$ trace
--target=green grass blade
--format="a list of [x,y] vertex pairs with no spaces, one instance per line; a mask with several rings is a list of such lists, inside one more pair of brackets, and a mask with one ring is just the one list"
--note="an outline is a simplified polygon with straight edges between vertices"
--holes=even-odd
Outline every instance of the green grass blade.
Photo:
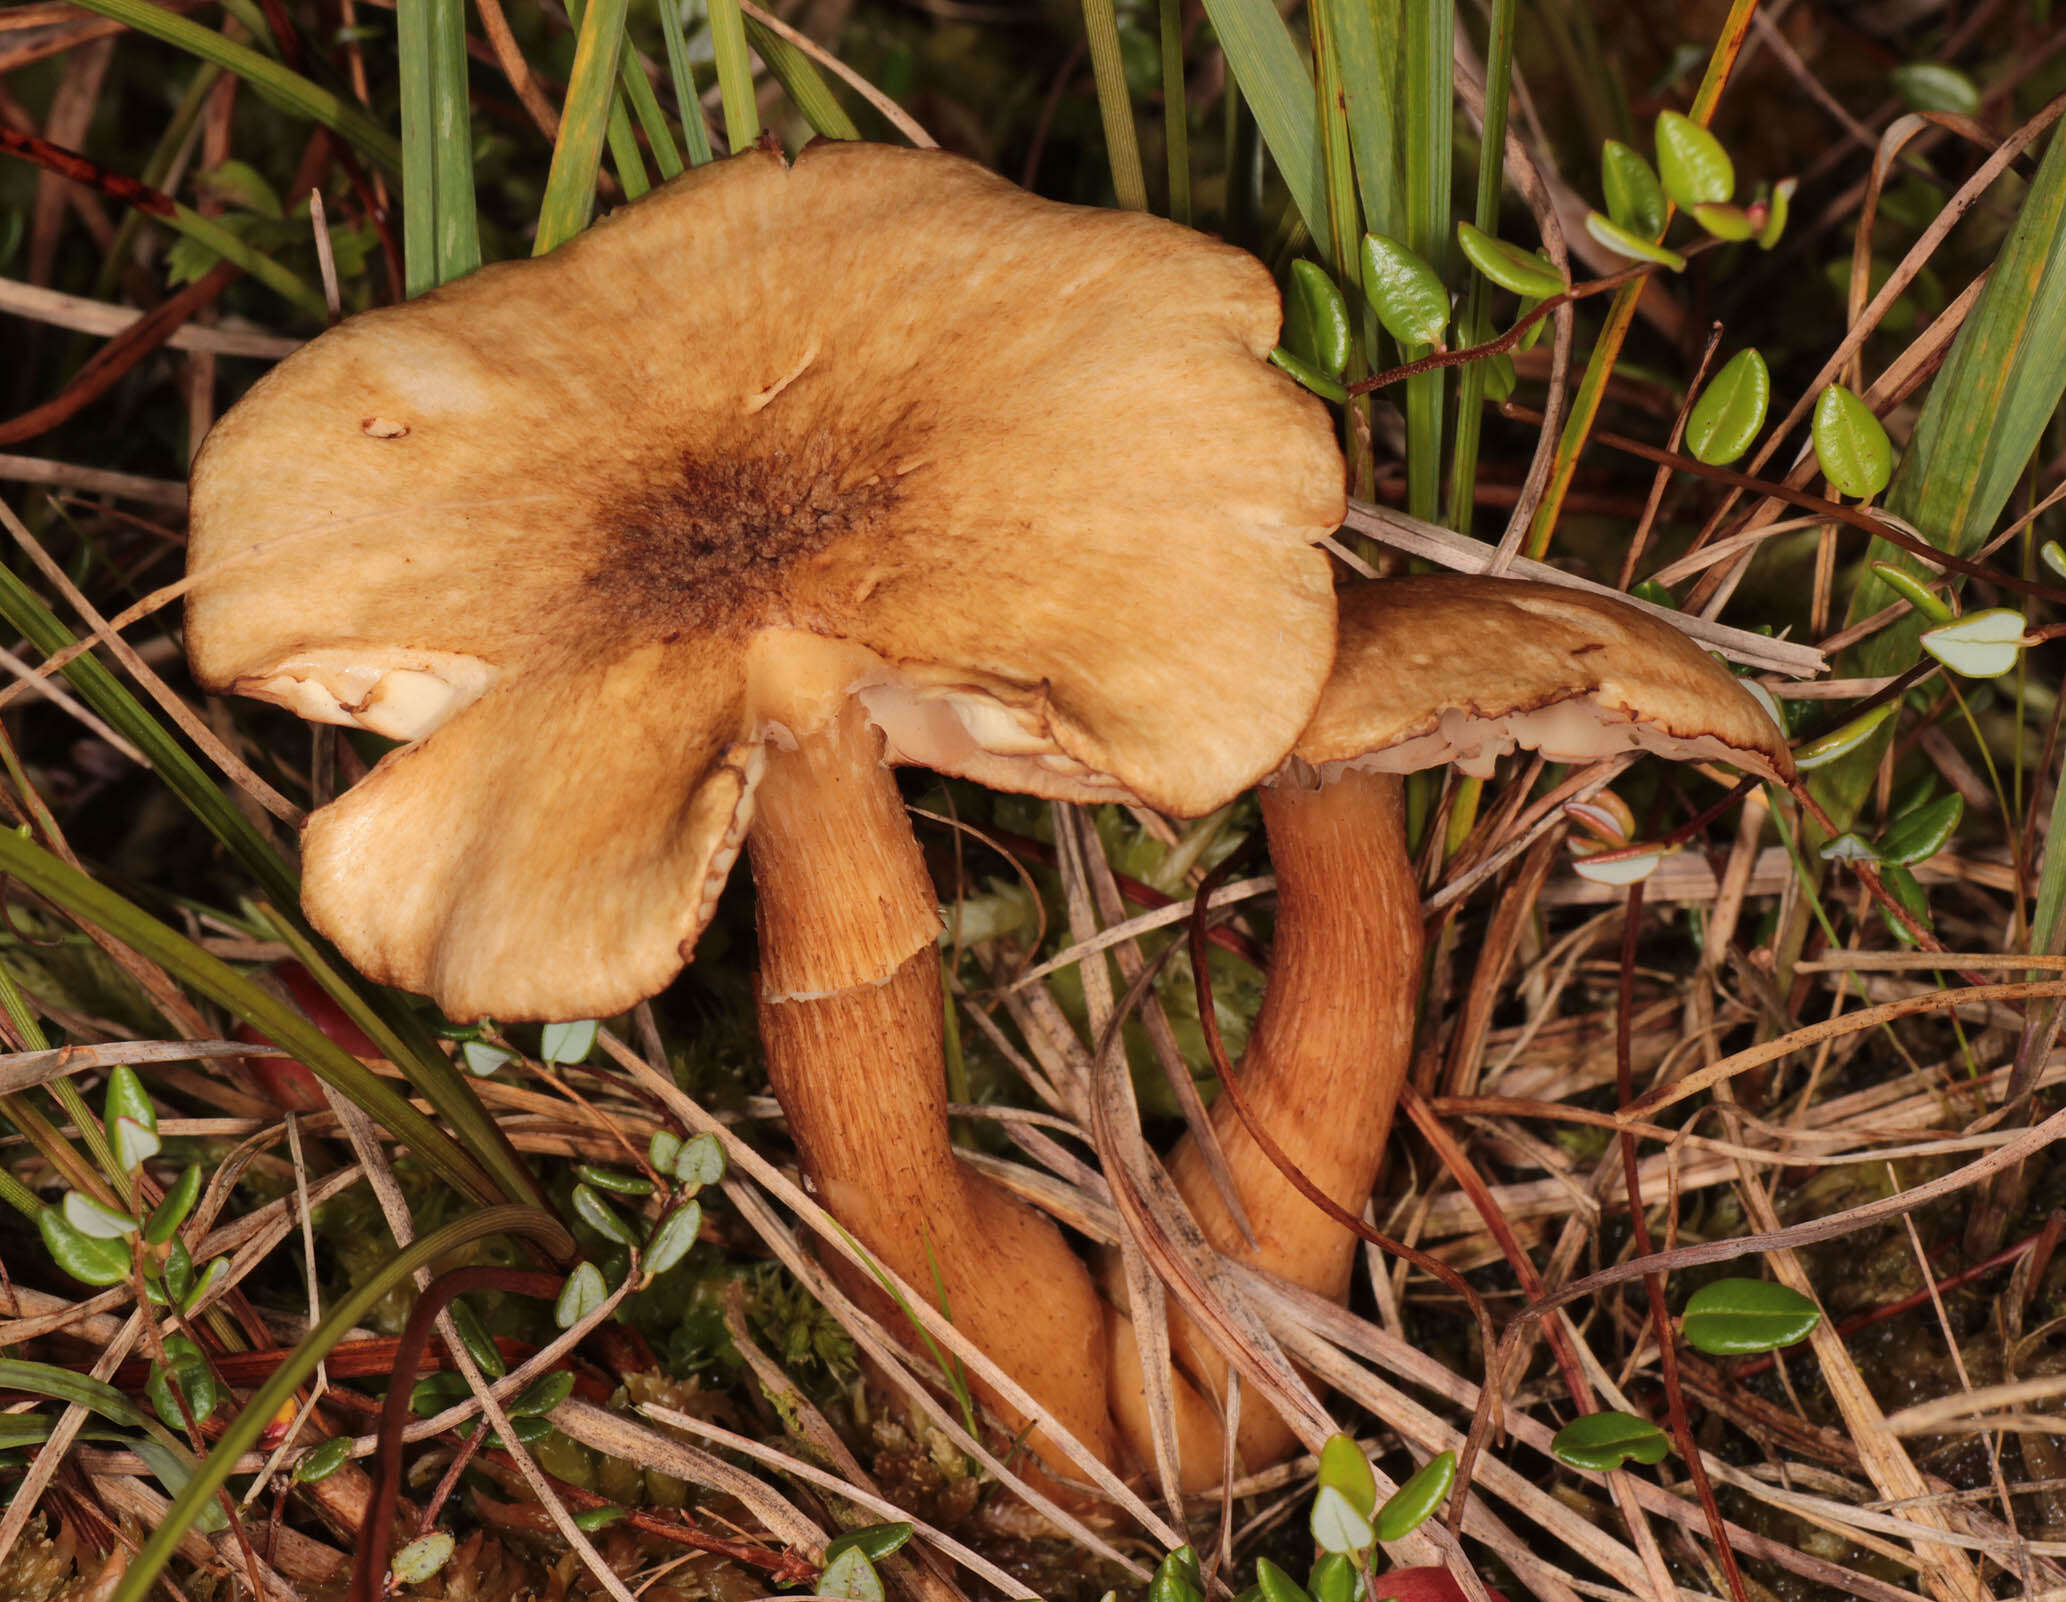
[[744,18],[749,41],[818,136],[848,141],[861,139],[859,128],[840,104],[815,63],[805,53],[752,17]]
[[1159,0],[1158,15],[1164,107],[1164,139],[1167,162],[1169,216],[1187,227],[1192,218],[1188,114],[1180,0]]
[[1288,28],[1270,0],[1203,0],[1204,8],[1218,36],[1229,69],[1310,233],[1317,238],[1327,238],[1326,176],[1315,109],[1314,86]]
[[[1454,27],[1454,0],[1416,0],[1406,8],[1404,82],[1405,243],[1446,279],[1450,217],[1450,187],[1453,126],[1451,68]],[[1438,517],[1446,371],[1439,369],[1406,380],[1404,406],[1407,425],[1408,510],[1430,521]]]
[[1398,207],[1403,184],[1397,153],[1399,30],[1395,9],[1374,7],[1369,0],[1322,0],[1328,10],[1329,34],[1339,59],[1360,203],[1365,229],[1398,238],[1403,226]]
[[580,20],[575,59],[540,214],[534,254],[543,255],[585,229],[592,214],[602,145],[614,104],[619,56],[623,46],[627,0],[593,0]]
[[736,0],[709,0],[707,14],[723,108],[727,145],[732,154],[744,151],[759,139],[761,131],[742,13]]
[[467,64],[464,0],[429,0],[431,124],[435,190],[435,236],[437,281],[444,283],[474,270],[481,264],[472,155],[473,138]]
[[[1515,0],[1493,0],[1488,45],[1485,106],[1473,224],[1487,234],[1497,237],[1515,26]],[[1476,465],[1483,421],[1482,408],[1487,365],[1475,362],[1465,365],[1460,373],[1456,436],[1451,456],[1449,526],[1469,535],[1473,516]],[[1472,271],[1460,324],[1462,339],[1474,343],[1490,335],[1486,309],[1491,290],[1483,275]]]
[[416,1271],[455,1249],[496,1234],[521,1233],[542,1241],[555,1256],[572,1255],[573,1242],[559,1222],[536,1208],[505,1206],[485,1208],[421,1237],[333,1304],[324,1319],[289,1355],[228,1424],[216,1446],[174,1500],[124,1574],[111,1602],[142,1602],[203,1507],[227,1482],[239,1457],[255,1447],[265,1427],[329,1352],[379,1301]]
[[629,105],[650,148],[655,167],[663,181],[679,175],[684,169],[682,157],[652,85],[635,50],[627,46],[620,62],[620,92],[623,102]]
[[688,58],[677,0],[656,0],[659,18],[690,165],[701,166],[714,158],[691,63]]
[[1114,191],[1121,208],[1145,212],[1148,204],[1145,180],[1129,91],[1126,81],[1114,0],[1082,0],[1082,11]]
[[[281,905],[298,905],[299,889],[296,875],[257,828],[225,797],[216,780],[100,660],[89,654],[73,659],[61,673],[90,708],[142,752],[154,770],[270,898]],[[10,567],[0,563],[0,616],[45,656],[76,644],[75,637]]]
[[314,121],[330,129],[390,173],[402,172],[401,150],[398,141],[359,105],[298,75],[253,48],[226,39],[222,34],[146,0],[79,0],[83,8],[119,22],[222,67],[244,79],[260,97],[289,114]]
[[402,209],[405,292],[411,299],[435,287],[439,280],[437,257],[437,177],[433,135],[435,123],[434,68],[431,19],[432,0],[397,0],[396,17],[402,156]]
[[13,831],[0,830],[0,869],[74,915],[125,942],[189,986],[254,1027],[355,1102],[411,1148],[418,1160],[472,1200],[490,1205],[503,1199],[499,1187],[465,1150],[391,1086],[294,1010],[132,903]]

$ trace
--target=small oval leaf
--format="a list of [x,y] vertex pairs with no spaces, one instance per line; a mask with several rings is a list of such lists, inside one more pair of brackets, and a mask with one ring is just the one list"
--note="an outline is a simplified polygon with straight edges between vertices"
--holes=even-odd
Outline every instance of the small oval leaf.
[[1803,1340],[1821,1319],[1820,1310],[1812,1300],[1777,1282],[1727,1277],[1702,1287],[1687,1302],[1682,1326],[1687,1343],[1710,1355],[1741,1355],[1762,1353]]
[[1755,347],[1741,350],[1714,375],[1690,411],[1684,436],[1688,451],[1703,464],[1721,467],[1740,458],[1757,436],[1766,417],[1770,398],[1770,370]]
[[1832,489],[1859,499],[1869,498],[1885,488],[1892,474],[1892,446],[1879,420],[1858,396],[1844,386],[1831,384],[1823,392],[1814,409],[1811,431],[1817,460]]
[[158,1154],[161,1149],[161,1142],[155,1128],[125,1116],[114,1120],[108,1129],[116,1162],[124,1173],[135,1174],[148,1159]]
[[393,1580],[400,1584],[417,1584],[429,1579],[438,1573],[450,1558],[455,1548],[454,1536],[438,1530],[411,1541],[395,1554],[390,1567]]
[[1302,358],[1281,345],[1270,351],[1268,360],[1306,390],[1325,400],[1339,404],[1348,401],[1348,391],[1342,384],[1324,374]]
[[1627,1413],[1608,1411],[1584,1415],[1559,1430],[1550,1443],[1552,1455],[1570,1467],[1604,1474],[1618,1469],[1628,1460],[1650,1465],[1660,1462],[1671,1450],[1670,1438],[1654,1423]]
[[1449,295],[1431,265],[1397,241],[1381,234],[1366,234],[1363,241],[1362,264],[1366,292],[1385,330],[1404,347],[1439,346],[1452,314]]
[[568,1277],[555,1304],[555,1321],[560,1329],[565,1330],[582,1321],[603,1304],[609,1293],[599,1269],[592,1263],[583,1260]]
[[60,1207],[45,1206],[36,1220],[45,1244],[54,1262],[68,1275],[85,1283],[104,1287],[123,1283],[128,1279],[131,1267],[131,1256],[127,1246],[118,1240],[83,1234],[70,1223]]
[[1947,112],[1969,116],[1977,112],[1981,103],[1979,91],[1971,79],[1958,69],[1934,61],[1919,61],[1894,68],[1889,74],[1889,81],[1895,92],[1910,109],[1917,112]]
[[576,1164],[574,1172],[577,1178],[599,1190],[632,1197],[643,1197],[653,1193],[654,1183],[645,1177],[622,1170],[589,1163]]
[[121,1063],[110,1071],[105,1093],[104,1108],[104,1121],[111,1125],[119,1118],[129,1117],[154,1132],[157,1127],[157,1116],[152,1103],[133,1067]]
[[462,1044],[462,1058],[466,1071],[474,1077],[488,1077],[494,1075],[501,1067],[515,1059],[512,1052],[484,1041],[470,1040]]
[[1966,677],[1984,679],[1999,677],[2014,668],[2024,644],[2025,619],[2020,612],[2006,608],[1992,608],[1971,613],[1922,634],[1921,646],[1951,671]]
[[642,1260],[642,1272],[648,1280],[666,1272],[684,1258],[699,1236],[703,1211],[699,1202],[690,1200],[669,1213],[654,1231]]
[[1293,262],[1287,295],[1283,344],[1330,378],[1339,379],[1347,366],[1351,345],[1351,324],[1345,297],[1324,268],[1312,260],[1300,259]]
[[1760,220],[1744,209],[1729,203],[1701,203],[1689,208],[1694,220],[1711,236],[1726,242],[1748,242],[1759,232]]
[[577,1217],[606,1238],[626,1247],[636,1247],[639,1243],[637,1234],[622,1216],[603,1199],[601,1195],[586,1182],[576,1183],[572,1195],[573,1208]]
[[204,1422],[213,1414],[219,1398],[215,1381],[204,1354],[190,1338],[176,1335],[165,1337],[165,1362],[151,1364],[144,1391],[161,1419],[171,1428],[184,1429],[185,1423],[174,1388],[183,1396],[196,1424]]
[[873,1562],[881,1562],[903,1548],[915,1534],[913,1523],[897,1521],[858,1527],[835,1536],[826,1545],[825,1556],[828,1563],[849,1548],[859,1549]]
[[1602,151],[1603,188],[1608,217],[1619,227],[1643,239],[1655,240],[1664,230],[1667,219],[1666,197],[1653,167],[1637,151],[1618,140],[1605,141]]
[[541,1059],[548,1064],[568,1065],[584,1062],[593,1050],[597,1034],[597,1021],[590,1019],[545,1024],[541,1036]]
[[1682,254],[1645,239],[1615,223],[1601,213],[1589,212],[1586,219],[1587,232],[1606,248],[1628,258],[1658,264],[1673,272],[1682,272],[1687,262]]
[[727,1163],[724,1148],[716,1134],[705,1132],[694,1137],[682,1145],[671,1169],[676,1181],[692,1190],[719,1183],[725,1176]]
[[666,1174],[671,1171],[682,1149],[683,1143],[679,1137],[667,1129],[658,1129],[650,1137],[648,1149],[648,1162],[657,1173]]
[[1259,1558],[1256,1567],[1257,1582],[1264,1602],[1314,1602],[1307,1591],[1296,1583],[1289,1574],[1267,1558]]
[[1897,712],[1896,704],[1889,702],[1794,750],[1794,759],[1797,770],[1809,771],[1834,761],[1865,743],[1886,720]]
[[1955,615],[1951,607],[1919,578],[1888,562],[1874,561],[1869,564],[1870,570],[1881,582],[1904,598],[1928,621],[1941,624],[1952,621]]
[[1879,843],[1879,855],[1887,861],[1909,866],[1928,860],[1947,845],[1962,820],[1964,801],[1959,792],[1953,791],[1898,816],[1883,833]]
[[1329,1552],[1322,1555],[1310,1569],[1306,1588],[1316,1602],[1359,1602],[1364,1592],[1361,1577],[1347,1554]]
[[1448,1494],[1455,1481],[1457,1461],[1454,1451],[1445,1451],[1435,1456],[1399,1487],[1378,1512],[1375,1527],[1379,1540],[1388,1543],[1402,1540],[1433,1514]]
[[1375,1533],[1369,1520],[1342,1493],[1331,1486],[1322,1485],[1316,1493],[1309,1520],[1312,1536],[1323,1551],[1344,1555],[1363,1551],[1374,1543]]
[[524,1389],[505,1409],[511,1419],[545,1417],[567,1401],[574,1388],[574,1376],[570,1370],[555,1370],[539,1377]]
[[462,1299],[455,1299],[448,1308],[462,1341],[474,1363],[490,1380],[501,1378],[507,1371],[507,1365],[494,1341],[486,1330],[474,1308]]
[[2040,547],[2040,553],[2047,567],[2058,577],[2066,580],[2066,548],[2062,548],[2057,541],[2047,540]]
[[1321,1487],[1331,1487],[1340,1493],[1358,1513],[1367,1518],[1376,1508],[1376,1482],[1371,1466],[1354,1439],[1346,1434],[1336,1433],[1325,1442],[1318,1461],[1317,1480]]
[[848,1599],[852,1602],[885,1602],[886,1593],[879,1574],[864,1552],[855,1546],[844,1550],[825,1565],[816,1586],[817,1595]]
[[182,1312],[191,1316],[204,1301],[208,1300],[227,1278],[230,1266],[229,1257],[221,1256],[210,1261],[188,1293],[180,1298]]
[[1855,832],[1846,831],[1831,839],[1819,848],[1818,855],[1823,861],[1880,861],[1880,853]]
[[1711,132],[1680,113],[1666,110],[1656,119],[1655,134],[1659,178],[1667,197],[1686,210],[1702,204],[1725,203],[1733,198],[1735,183],[1733,164],[1722,144]]
[[[1884,863],[1877,869],[1881,884],[1896,905],[1924,932],[1933,932],[1933,925],[1927,895],[1911,870],[1902,864]],[[1890,908],[1882,904],[1879,908],[1883,923],[1900,943],[1912,947],[1920,945],[1917,937]]]
[[1767,202],[1764,219],[1759,228],[1757,243],[1760,249],[1767,251],[1773,249],[1784,235],[1790,215],[1790,204],[1798,186],[1798,180],[1792,176],[1777,182]]
[[338,1471],[350,1459],[353,1442],[350,1437],[334,1437],[315,1446],[296,1463],[292,1476],[296,1483],[308,1484],[318,1483]]
[[151,1245],[165,1245],[189,1215],[199,1196],[202,1180],[200,1164],[189,1165],[151,1214],[144,1227],[145,1238]]
[[141,1226],[138,1220],[126,1213],[110,1208],[79,1191],[70,1191],[66,1195],[62,1203],[65,1220],[84,1237],[113,1241],[137,1232]]
[[1541,301],[1562,293],[1570,286],[1543,255],[1487,234],[1465,220],[1457,224],[1458,243],[1467,259],[1487,280],[1528,300]]

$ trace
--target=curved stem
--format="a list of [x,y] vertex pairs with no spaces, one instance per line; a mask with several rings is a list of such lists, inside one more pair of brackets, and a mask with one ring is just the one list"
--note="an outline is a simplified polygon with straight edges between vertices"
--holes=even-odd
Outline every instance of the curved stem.
[[[1047,1407],[1057,1421],[1112,1462],[1118,1455],[1108,1411],[1102,1306],[1085,1267],[1053,1223],[961,1166],[950,1144],[946,1105],[936,897],[873,728],[856,708],[791,751],[774,752],[758,790],[750,844],[762,948],[760,1018],[771,1080],[789,1121],[806,1176],[829,1210],[888,1268],[947,1311],[955,1324]],[[834,1265],[850,1292],[897,1328],[905,1323],[877,1285]],[[1028,1423],[977,1383],[975,1389],[1017,1431]],[[1032,1447],[1059,1469],[1067,1462],[1035,1433]]]

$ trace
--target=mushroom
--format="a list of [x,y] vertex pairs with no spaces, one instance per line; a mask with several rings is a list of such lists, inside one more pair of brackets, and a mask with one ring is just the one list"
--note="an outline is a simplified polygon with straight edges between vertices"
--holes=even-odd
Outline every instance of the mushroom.
[[813,144],[793,163],[762,149],[695,170],[540,260],[487,267],[408,304],[350,319],[277,367],[217,424],[193,468],[188,648],[199,682],[406,742],[305,826],[303,899],[308,916],[371,978],[428,994],[455,1019],[607,1017],[662,989],[690,956],[743,844],[753,857],[767,1060],[807,1177],[859,1241],[923,1295],[940,1285],[956,1325],[1110,1461],[1101,1304],[1056,1226],[956,1162],[945,1125],[937,901],[887,763],[910,763],[1051,799],[1135,801],[1179,816],[1206,813],[1277,764],[1318,701],[1333,647],[1334,607],[1320,540],[1341,518],[1343,469],[1323,407],[1266,364],[1281,317],[1274,284],[1253,258],[1159,219],[1041,202],[958,157],[856,144]]
[[[1781,782],[1793,772],[1783,735],[1729,670],[1666,622],[1617,600],[1546,583],[1439,574],[1362,583],[1341,591],[1338,656],[1328,685],[1290,760],[1259,792],[1278,894],[1275,941],[1264,1003],[1238,1072],[1245,1101],[1295,1165],[1342,1209],[1359,1214],[1378,1175],[1396,1103],[1411,1061],[1422,960],[1421,898],[1406,848],[1401,775],[1451,762],[1479,777],[1519,744],[1562,762],[1589,762],[1632,750],[1727,764]],[[1242,1240],[1196,1146],[1187,1141],[1171,1157],[1172,1176],[1212,1241],[1224,1253],[1337,1300],[1348,1290],[1357,1239],[1290,1185],[1222,1095],[1211,1120],[1254,1233],[1253,1249]],[[1193,1489],[1216,1484],[1223,1452],[1209,1399],[1223,1393],[1225,1361],[1186,1325],[1175,1325],[1172,1343],[1199,1390],[1181,1399],[1184,1480]],[[1274,1413],[1246,1409],[1237,1440],[1242,1462],[1257,1468],[1288,1454],[1294,1440]],[[1119,1385],[1114,1396],[1123,1431],[1146,1451],[1147,1424],[1139,1397]],[[1132,1331],[1113,1320],[1115,1376],[1129,1374]]]

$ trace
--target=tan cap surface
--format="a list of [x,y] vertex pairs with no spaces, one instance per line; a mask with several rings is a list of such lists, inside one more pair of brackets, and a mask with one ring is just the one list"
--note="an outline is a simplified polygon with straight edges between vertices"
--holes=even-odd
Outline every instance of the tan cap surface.
[[539,261],[492,266],[405,306],[353,318],[280,365],[216,426],[193,470],[188,645],[200,681],[413,742],[309,824],[304,902],[316,923],[376,978],[432,993],[455,1017],[607,1014],[661,987],[688,954],[743,837],[764,741],[819,727],[844,695],[860,693],[899,758],[1056,798],[1133,797],[1180,815],[1215,807],[1281,759],[1316,703],[1333,646],[1333,599],[1317,541],[1342,516],[1342,468],[1325,410],[1264,362],[1280,325],[1275,286],[1253,258],[1157,219],[1048,204],[943,153],[820,143],[790,165],[764,150],[698,169]]
[[1589,761],[1632,749],[1725,762],[1763,777],[1785,779],[1794,771],[1784,738],[1761,707],[1729,670],[1668,623],[1618,601],[1555,585],[1475,576],[1429,575],[1362,583],[1341,591],[1339,650],[1333,675],[1296,754],[1314,766],[1342,763],[1402,773],[1454,761],[1479,772],[1518,743],[1560,760]]

